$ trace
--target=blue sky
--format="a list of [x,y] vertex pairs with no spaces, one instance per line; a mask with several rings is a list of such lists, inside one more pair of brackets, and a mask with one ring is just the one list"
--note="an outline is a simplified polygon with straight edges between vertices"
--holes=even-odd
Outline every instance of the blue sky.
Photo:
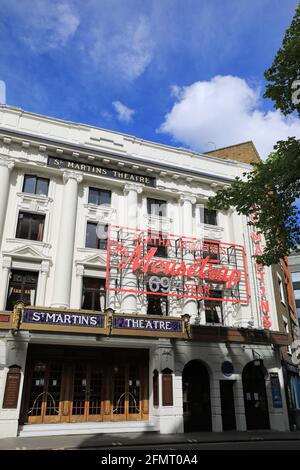
[[267,155],[276,141],[289,135],[300,137],[300,120],[294,117],[284,118],[279,112],[275,112],[270,101],[262,99],[264,84],[263,72],[270,66],[293,16],[297,0],[84,0],[0,0],[0,79],[6,84],[6,103],[29,111],[124,132],[148,140],[205,151],[252,139],[263,157]]

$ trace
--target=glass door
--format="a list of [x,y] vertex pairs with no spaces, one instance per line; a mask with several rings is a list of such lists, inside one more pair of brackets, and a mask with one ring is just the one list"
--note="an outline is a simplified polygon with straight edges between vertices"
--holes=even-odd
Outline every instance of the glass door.
[[117,366],[113,368],[113,390],[112,413],[112,420],[132,420],[141,419],[141,374],[140,367],[124,365],[122,366]]
[[29,399],[27,413],[27,421],[30,423],[53,423],[61,421],[61,388],[62,368],[61,364],[55,363],[50,363],[34,362],[32,369],[32,373],[30,382]]
[[79,364],[75,366],[73,373],[72,396],[70,404],[70,422],[97,421],[102,421],[102,397],[103,375],[102,367],[83,364]]

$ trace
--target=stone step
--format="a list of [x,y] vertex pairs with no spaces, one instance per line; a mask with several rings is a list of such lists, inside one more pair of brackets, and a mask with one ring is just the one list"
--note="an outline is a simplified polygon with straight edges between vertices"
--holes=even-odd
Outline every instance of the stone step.
[[63,435],[89,434],[112,433],[158,431],[158,428],[153,424],[146,421],[122,421],[118,422],[104,422],[72,423],[39,424],[27,424],[19,427],[19,431],[18,436],[23,437],[36,437],[40,436]]

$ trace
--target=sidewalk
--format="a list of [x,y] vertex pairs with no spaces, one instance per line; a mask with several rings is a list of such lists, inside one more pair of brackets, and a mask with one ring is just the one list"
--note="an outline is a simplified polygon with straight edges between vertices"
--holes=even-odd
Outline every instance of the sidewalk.
[[292,432],[264,431],[247,431],[243,432],[237,431],[229,431],[227,432],[212,432],[177,434],[170,434],[162,435],[154,432],[140,433],[131,433],[109,434],[57,436],[2,438],[0,441],[0,450],[14,450],[18,449],[27,450],[42,450],[50,449],[54,450],[75,449],[88,449],[97,448],[103,450],[107,448],[126,448],[126,446],[141,446],[145,445],[152,446],[154,450],[158,444],[186,443],[194,443],[201,442],[205,443],[220,442],[239,442],[261,440],[267,441],[290,440],[299,440],[299,450],[300,448],[300,431]]

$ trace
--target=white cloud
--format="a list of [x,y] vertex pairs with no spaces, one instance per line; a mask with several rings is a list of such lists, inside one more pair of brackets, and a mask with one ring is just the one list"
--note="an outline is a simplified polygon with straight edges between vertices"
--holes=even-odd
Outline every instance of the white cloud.
[[125,123],[129,123],[132,121],[135,110],[131,109],[119,101],[113,101],[112,104],[117,114],[117,119],[121,122]]
[[124,80],[131,81],[141,76],[152,60],[155,44],[152,38],[150,24],[147,18],[142,15],[136,18],[130,18],[116,31],[112,31],[104,24],[97,25],[93,33],[93,42],[88,48],[88,52],[92,59],[95,65],[103,69],[111,75],[118,77],[118,80]]
[[72,5],[66,1],[54,0],[29,0],[22,1],[10,0],[9,8],[11,8],[18,25],[17,31],[24,42],[36,53],[43,53],[49,50],[60,48],[65,46],[69,40],[73,37],[77,30],[80,23],[80,19],[78,14]]
[[6,85],[4,81],[2,80],[0,80],[0,104],[6,104]]
[[295,117],[284,117],[280,111],[264,111],[260,109],[260,90],[249,85],[245,80],[238,77],[227,75],[229,76],[216,76],[209,81],[202,81],[196,82],[189,86],[180,88],[173,85],[170,93],[177,99],[170,112],[166,115],[163,123],[158,131],[172,135],[175,140],[197,150],[204,151],[212,150],[210,142],[214,142],[217,149],[245,141],[252,140],[262,158],[266,158],[276,141],[292,136],[300,137],[300,120]]

